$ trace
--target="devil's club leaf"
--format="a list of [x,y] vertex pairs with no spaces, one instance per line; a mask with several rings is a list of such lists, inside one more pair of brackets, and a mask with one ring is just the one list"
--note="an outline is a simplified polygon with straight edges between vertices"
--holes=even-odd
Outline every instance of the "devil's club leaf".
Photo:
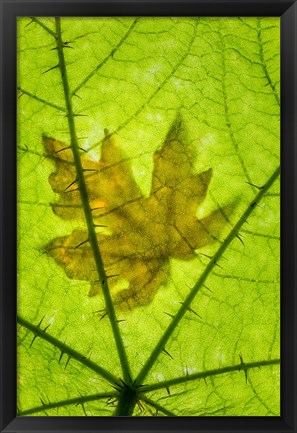
[[[18,21],[18,372],[18,415],[81,416],[125,415],[232,416],[276,416],[280,415],[279,368],[279,182],[277,178],[279,163],[279,82],[280,19],[271,17],[163,17],[34,18],[20,17]],[[136,406],[134,390],[123,386],[131,381],[139,385]],[[108,280],[98,259],[98,245],[102,254]],[[180,113],[184,122],[178,118],[171,127],[175,113]]]
[[[195,250],[216,240],[227,221],[234,206],[229,206],[215,211],[200,220],[195,216],[198,208],[205,198],[212,173],[211,169],[199,174],[193,173],[194,149],[190,146],[180,118],[178,118],[171,128],[161,149],[154,154],[154,166],[151,193],[148,198],[143,197],[135,181],[128,162],[114,139],[107,136],[102,146],[101,161],[92,161],[86,154],[81,157],[88,191],[88,195],[95,225],[103,225],[110,229],[110,234],[97,234],[97,239],[103,256],[103,260],[112,286],[117,282],[117,278],[123,278],[129,282],[129,288],[118,291],[113,300],[122,309],[131,309],[151,302],[157,289],[167,281],[169,273],[169,258],[188,260],[195,257]],[[63,219],[83,219],[83,213],[72,153],[65,144],[51,138],[44,137],[46,152],[56,163],[57,171],[50,175],[50,183],[54,191],[60,194],[59,202],[53,205],[53,211]],[[91,282],[90,296],[96,295],[100,290],[100,283],[87,232],[80,230],[74,230],[71,235],[54,239],[45,250],[63,267],[70,278],[86,280]]]

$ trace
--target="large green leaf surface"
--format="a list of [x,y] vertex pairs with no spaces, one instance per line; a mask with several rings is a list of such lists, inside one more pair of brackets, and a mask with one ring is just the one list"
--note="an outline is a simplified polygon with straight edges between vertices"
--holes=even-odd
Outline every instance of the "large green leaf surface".
[[[129,413],[135,416],[167,415],[186,416],[280,416],[279,357],[279,181],[278,176],[280,139],[279,134],[280,24],[278,18],[123,18],[19,18],[18,23],[18,297],[18,415],[57,416],[109,416],[115,414],[123,380],[127,383],[115,335],[108,315],[102,318],[105,306],[103,295],[88,297],[89,282],[68,278],[63,269],[45,253],[45,246],[56,237],[69,235],[76,228],[87,229],[83,221],[61,219],[53,213],[51,203],[58,201],[47,180],[54,169],[54,162],[45,155],[42,140],[44,134],[70,145],[71,137],[57,46],[57,22],[60,21],[64,56],[78,142],[92,159],[99,158],[105,128],[120,139],[138,184],[145,197],[150,193],[154,153],[162,144],[178,112],[182,115],[191,141],[196,144],[195,172],[202,172],[212,168],[213,174],[206,198],[199,210],[202,216],[235,201],[236,207],[218,241],[196,250],[196,258],[188,261],[171,259],[168,282],[159,288],[151,304],[128,311],[116,311],[120,336],[129,367],[132,382],[138,377],[137,399]],[[197,292],[187,311],[179,311],[194,286]],[[158,344],[165,332],[167,336],[164,346]],[[175,325],[167,330],[178,315]]]

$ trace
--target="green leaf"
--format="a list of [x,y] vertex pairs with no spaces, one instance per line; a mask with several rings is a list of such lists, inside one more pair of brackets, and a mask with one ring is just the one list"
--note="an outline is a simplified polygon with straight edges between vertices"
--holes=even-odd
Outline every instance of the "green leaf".
[[[279,166],[280,162],[279,99],[280,22],[278,18],[18,18],[18,414],[35,416],[119,416],[280,416],[279,355],[280,348],[279,219]],[[112,233],[94,223],[83,158],[99,161],[106,134],[121,142],[126,168],[135,182],[134,186],[148,203],[151,191],[170,186],[186,196],[170,193],[171,202],[182,204],[179,214],[176,206],[163,224],[177,216],[185,231],[194,217],[200,220],[235,202],[228,215],[229,221],[221,225],[214,242],[195,243],[195,255],[186,258],[175,249],[165,269],[166,277],[158,280],[149,303],[124,310],[117,308],[106,273],[101,237]],[[47,245],[78,230],[87,234],[95,273],[103,284],[99,295],[88,297],[89,281],[70,277],[48,253]],[[67,146],[78,187],[79,211],[65,219],[56,211],[60,193],[53,191],[49,182],[55,172],[57,159],[44,151],[43,136],[52,137]],[[180,163],[188,153],[181,152],[171,168],[171,182],[160,150],[178,113],[182,116],[184,128],[194,156],[185,172]],[[191,179],[202,179],[198,173],[209,173],[206,190],[196,196]],[[144,218],[139,218],[140,233],[150,233],[155,240],[154,224],[147,225],[148,208],[144,206]],[[138,253],[138,262],[146,264],[147,255]],[[127,281],[121,281],[118,290],[126,289]]]

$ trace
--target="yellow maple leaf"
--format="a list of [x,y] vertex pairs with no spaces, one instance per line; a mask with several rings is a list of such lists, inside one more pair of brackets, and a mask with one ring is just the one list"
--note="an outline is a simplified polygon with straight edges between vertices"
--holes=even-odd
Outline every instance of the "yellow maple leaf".
[[[172,126],[161,149],[155,152],[151,191],[149,197],[144,197],[134,178],[129,162],[115,139],[107,136],[102,145],[100,161],[91,160],[86,153],[80,157],[95,225],[106,225],[111,233],[96,233],[106,272],[110,279],[111,290],[119,278],[124,279],[129,283],[128,287],[117,292],[113,297],[114,304],[123,310],[128,310],[151,303],[158,288],[167,282],[170,272],[170,258],[189,260],[195,257],[195,250],[215,241],[228,221],[228,217],[234,209],[234,204],[218,209],[201,219],[196,218],[197,210],[205,198],[212,175],[212,169],[199,173],[194,173],[193,164],[195,157],[193,150],[186,140],[181,119],[178,117]],[[55,161],[56,171],[50,175],[49,181],[53,191],[59,194],[59,201],[52,205],[54,213],[64,219],[84,220],[84,216],[79,189],[76,180],[76,170],[71,149],[63,143],[52,138],[43,137],[46,154]],[[74,230],[69,236],[59,237],[49,243],[46,248],[47,253],[62,267],[70,278],[90,281],[91,285],[89,295],[93,296],[100,292],[100,283],[92,251],[86,230]]]

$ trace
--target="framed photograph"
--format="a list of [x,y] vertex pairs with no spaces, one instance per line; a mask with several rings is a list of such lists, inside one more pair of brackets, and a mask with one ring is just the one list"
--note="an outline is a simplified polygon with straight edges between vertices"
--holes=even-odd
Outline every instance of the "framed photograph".
[[1,226],[1,432],[34,432],[173,431],[296,432],[296,159],[296,3],[292,1],[231,2],[169,1],[156,2],[96,1],[36,2],[1,0],[2,41]]

